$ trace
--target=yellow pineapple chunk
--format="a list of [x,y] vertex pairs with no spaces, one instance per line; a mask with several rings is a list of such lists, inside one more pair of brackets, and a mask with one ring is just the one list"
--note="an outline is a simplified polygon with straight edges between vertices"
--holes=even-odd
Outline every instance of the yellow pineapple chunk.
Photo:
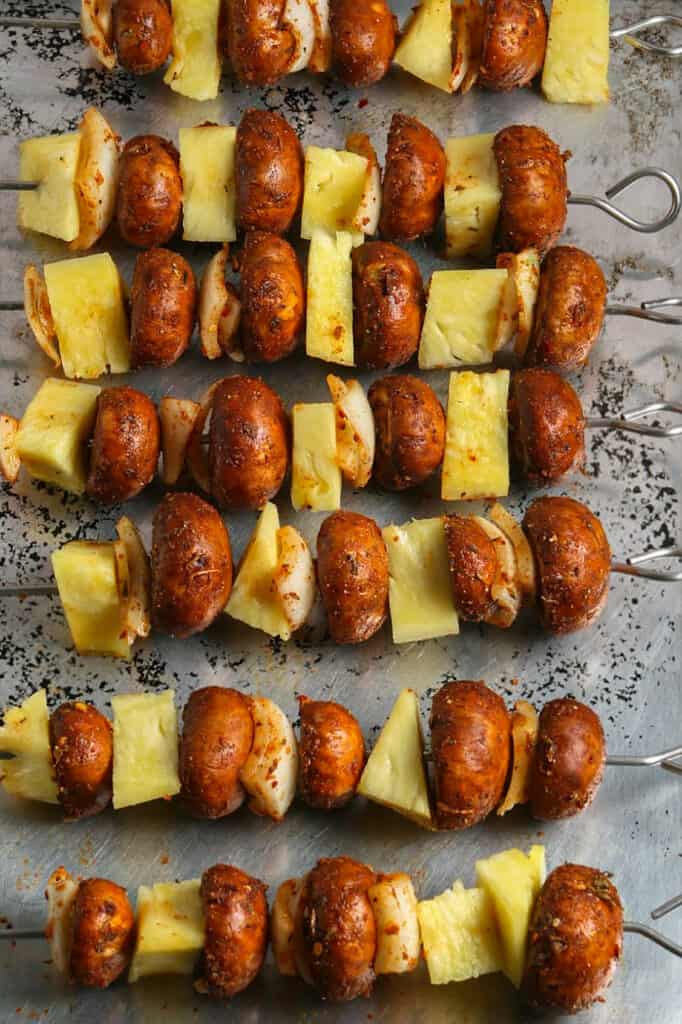
[[527,855],[517,849],[507,850],[476,863],[477,884],[487,893],[492,903],[500,934],[503,958],[502,969],[514,986],[520,988],[525,959],[528,931],[532,909],[546,877],[545,851],[543,846],[533,845]]
[[200,879],[195,879],[177,883],[158,883],[152,886],[139,886],[137,897],[137,927],[135,948],[127,980],[132,984],[145,976],[163,974],[191,975],[203,948],[205,937],[204,913],[200,893]]
[[213,242],[230,242],[236,239],[235,207],[236,199],[235,164],[236,131],[234,127],[205,124],[193,128],[181,129],[179,133],[180,168],[183,185],[183,239],[190,241]]
[[0,781],[7,792],[23,798],[54,804],[58,804],[57,787],[54,779],[49,734],[49,716],[45,691],[41,689],[35,692],[18,707],[4,708],[3,723],[0,727],[0,751],[14,754],[12,759],[0,762]]
[[449,139],[446,144],[445,221],[447,254],[449,258],[470,257],[485,259],[490,255],[495,230],[499,214],[501,195],[497,166],[493,151],[494,133],[485,134]]
[[414,520],[401,527],[393,525],[384,528],[382,532],[389,558],[389,599],[393,641],[397,644],[459,634],[459,624],[449,577],[447,547],[442,518]]
[[340,508],[342,480],[337,455],[335,409],[333,403],[297,403],[292,408],[293,439],[291,501],[295,510],[310,509],[317,511],[333,511]]
[[125,608],[121,600],[115,544],[110,542],[71,541],[52,554],[52,564],[60,597],[75,646],[80,654],[112,655],[126,659],[130,657],[130,647],[124,620]]
[[278,509],[270,502],[264,506],[240,564],[231,594],[225,610],[230,616],[272,636],[279,636],[286,641],[291,637],[291,628],[275,592],[273,582],[279,563],[278,533],[280,528]]
[[57,486],[71,493],[84,494],[87,475],[86,446],[94,426],[99,387],[60,379],[47,378],[43,383],[25,410],[16,437],[16,451],[21,462],[34,478]]
[[122,282],[118,271],[110,255],[103,253],[90,256],[47,264],[44,269],[49,302],[56,331],[64,373],[67,378],[94,379],[105,373],[127,373],[130,369],[130,348]]
[[450,374],[446,432],[446,441],[441,484],[441,496],[444,501],[472,500],[504,496],[509,493],[508,417],[507,405],[510,374],[508,370],[498,370],[491,373],[477,374],[468,370]]
[[538,715],[533,705],[524,700],[518,700],[515,705],[511,723],[513,756],[512,772],[507,791],[502,802],[497,809],[496,814],[501,817],[516,806],[527,802],[529,798],[529,779],[538,730]]
[[18,206],[18,222],[20,227],[54,237],[68,242],[76,238],[79,233],[80,221],[75,181],[80,145],[80,133],[28,139],[20,144],[20,171],[19,176],[21,181],[36,181],[40,183],[38,189],[19,193]]
[[351,258],[352,236],[347,232],[340,232],[333,236],[322,230],[313,232],[308,256],[307,287],[306,352],[308,356],[347,366],[354,366],[352,272]]
[[173,24],[172,61],[165,74],[164,81],[174,91],[188,98],[201,101],[215,99],[218,94],[221,72],[218,41],[218,32],[221,0],[171,0],[171,5]]
[[553,0],[551,8],[548,39],[541,84],[544,95],[549,102],[588,104],[607,102],[609,97],[608,75],[609,57],[609,0]]
[[424,828],[431,829],[433,824],[424,759],[424,745],[417,694],[412,689],[403,689],[397,699],[383,727],[366,763],[357,790],[359,794],[376,803],[386,806],[412,820]]
[[112,698],[113,721],[113,807],[117,809],[162,798],[167,799],[181,791],[178,770],[178,724],[173,689],[159,693],[117,695]]
[[354,245],[362,244],[364,233],[353,230],[365,193],[368,169],[368,162],[366,158],[352,152],[309,146],[305,154],[305,167],[304,190],[301,225],[301,238],[311,240],[316,229],[323,229],[333,235],[337,232],[350,232]]
[[403,30],[401,39],[394,56],[395,62],[409,73],[427,83],[449,93],[453,91],[452,77],[453,67],[453,47],[452,4],[451,0],[423,0],[414,10]]
[[420,368],[425,369],[459,366],[488,365],[497,349],[501,319],[509,316],[508,284],[509,275],[506,269],[436,271],[432,274],[425,317],[420,342],[418,359]]
[[493,904],[487,892],[481,888],[465,889],[461,881],[455,881],[453,887],[434,899],[420,902],[417,907],[423,947],[431,984],[442,984],[464,981],[502,970],[504,961],[497,930]]

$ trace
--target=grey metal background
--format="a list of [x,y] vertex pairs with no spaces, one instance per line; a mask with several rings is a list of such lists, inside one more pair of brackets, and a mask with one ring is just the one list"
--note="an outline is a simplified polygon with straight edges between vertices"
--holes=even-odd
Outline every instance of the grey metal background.
[[[131,664],[79,657],[72,651],[58,600],[4,601],[0,618],[0,701],[3,705],[45,685],[51,704],[82,693],[106,709],[112,693],[174,686],[180,706],[196,686],[219,682],[272,696],[295,719],[297,693],[338,699],[355,711],[371,743],[400,688],[410,685],[428,697],[445,678],[484,678],[511,702],[519,695],[540,703],[566,693],[588,701],[603,717],[611,751],[649,752],[682,741],[679,671],[682,588],[613,577],[609,607],[597,627],[569,638],[548,640],[526,619],[508,632],[464,626],[461,637],[394,648],[387,629],[363,647],[341,649],[310,635],[284,646],[226,620],[185,644],[156,638],[138,646]],[[578,819],[545,827],[531,822],[523,808],[461,835],[429,835],[391,813],[357,800],[349,809],[325,816],[296,805],[279,827],[241,811],[219,823],[193,823],[171,805],[147,805],[66,827],[53,809],[19,804],[0,793],[0,910],[15,927],[37,925],[43,918],[42,892],[49,872],[61,862],[74,871],[113,877],[134,892],[139,883],[194,877],[217,860],[231,861],[275,886],[325,855],[349,853],[383,870],[409,870],[422,897],[436,894],[458,877],[472,885],[475,859],[511,845],[546,844],[549,866],[571,859],[613,871],[630,917],[645,919],[651,907],[682,888],[681,783],[663,772],[609,768],[595,806]],[[516,121],[540,124],[573,153],[568,178],[573,191],[599,193],[632,168],[652,162],[681,173],[680,64],[640,55],[621,43],[612,48],[611,105],[594,109],[552,107],[528,89],[505,96],[475,90],[465,98],[448,97],[396,72],[365,94],[302,75],[286,85],[249,94],[226,79],[217,101],[199,105],[176,96],[159,82],[93,70],[76,37],[7,31],[0,35],[0,176],[17,172],[17,139],[75,128],[85,105],[98,104],[124,137],[151,130],[177,139],[178,128],[209,120],[236,124],[245,106],[260,104],[283,111],[308,142],[341,145],[348,130],[369,130],[382,159],[388,122],[396,109],[417,115],[441,136],[495,130]],[[46,946],[0,947],[0,1018],[84,1022],[218,1021],[226,1016],[253,1024],[277,1021],[511,1022],[526,1019],[511,986],[498,975],[447,988],[429,987],[425,973],[379,981],[372,1000],[326,1007],[301,982],[277,979],[272,963],[258,982],[228,1007],[194,997],[189,980],[161,978],[100,993],[69,991],[45,964]],[[557,490],[587,501],[603,518],[617,557],[672,541],[677,535],[680,444],[595,433],[589,440],[588,470]],[[657,397],[680,401],[680,329],[611,318],[588,368],[574,378],[587,412],[603,416]],[[6,584],[48,582],[50,550],[72,537],[110,537],[121,510],[105,511],[22,478],[19,487],[0,493],[0,580]],[[634,234],[591,209],[571,208],[565,238],[595,254],[606,271],[612,298],[628,302],[682,292],[681,223],[654,237]],[[591,1011],[589,1021],[673,1023],[681,1018],[682,968],[673,958],[633,936],[626,938],[624,962],[604,1004]],[[22,314],[7,314],[0,323],[1,407],[18,417],[49,369],[31,340]],[[38,237],[21,238],[15,224],[15,199],[0,195],[0,298],[17,298],[26,261],[64,258],[64,246]],[[211,380],[239,370],[227,361],[211,365],[194,354],[167,371],[138,374],[134,383],[153,394],[197,397]],[[373,514],[382,525],[444,510],[433,489],[396,498],[371,491],[344,494],[344,505]],[[300,355],[261,373],[289,402],[325,398],[325,367]],[[76,2],[4,2],[4,14],[65,15],[76,9]],[[649,3],[613,2],[613,25],[677,7],[672,1]],[[624,197],[633,211],[654,216],[666,199],[656,186]],[[294,521],[314,541],[321,515],[293,515],[286,490],[279,501],[283,522]],[[161,493],[153,488],[126,509],[149,535],[150,514]],[[241,553],[255,518],[248,514],[229,519],[235,553]],[[112,233],[105,242],[130,277],[133,258]],[[205,265],[212,247],[184,247],[197,271]],[[516,485],[509,506],[520,513],[531,495]],[[667,919],[665,928],[680,941],[682,916]],[[438,261],[420,248],[415,249],[425,272]],[[447,373],[428,376],[445,399]]]

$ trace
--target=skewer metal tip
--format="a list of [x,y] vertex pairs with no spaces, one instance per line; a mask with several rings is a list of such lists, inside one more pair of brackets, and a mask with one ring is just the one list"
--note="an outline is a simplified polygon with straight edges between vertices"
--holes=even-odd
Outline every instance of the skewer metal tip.
[[[606,199],[597,196],[573,194],[569,195],[567,202],[574,205],[586,205],[596,207],[631,229],[643,233],[655,233],[672,224],[677,218],[682,207],[682,192],[679,183],[675,177],[664,169],[651,166],[634,171],[606,190]],[[649,222],[634,218],[612,202],[610,200],[637,182],[648,178],[659,179],[668,189],[670,196],[670,205],[667,212],[657,220]]]
[[676,896],[668,900],[652,911],[651,914],[652,919],[656,920],[661,918],[681,906],[682,906],[682,892]]
[[652,16],[633,24],[610,32],[610,39],[622,39],[635,48],[669,57],[682,57],[682,45],[668,46],[649,42],[645,39],[639,38],[639,34],[651,29],[669,25],[678,28],[682,28],[682,16],[660,14]]
[[674,942],[659,932],[644,924],[637,922],[625,921],[623,925],[623,929],[625,933],[638,934],[648,939],[657,945],[678,957],[682,958],[682,946]]
[[0,28],[21,28],[45,30],[70,31],[76,31],[80,32],[81,28],[80,21],[75,18],[47,18],[25,17],[2,17],[0,20]]
[[45,939],[45,931],[41,929],[10,929],[0,929],[0,940],[11,941],[36,940]]
[[618,430],[654,437],[668,438],[682,435],[682,425],[666,427],[641,424],[637,421],[661,412],[669,412],[682,417],[682,404],[662,401],[658,401],[625,412],[619,417],[610,418],[588,417],[585,422],[587,428]]
[[645,568],[646,563],[663,558],[682,560],[682,546],[673,545],[656,549],[628,558],[626,562],[612,562],[611,571],[617,573],[634,576],[661,582],[682,582],[682,571],[673,572],[656,570]]

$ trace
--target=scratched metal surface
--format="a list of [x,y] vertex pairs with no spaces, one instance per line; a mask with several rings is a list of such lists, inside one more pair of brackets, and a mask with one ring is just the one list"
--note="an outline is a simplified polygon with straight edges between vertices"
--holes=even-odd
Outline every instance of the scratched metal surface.
[[[361,648],[338,649],[314,636],[283,646],[226,620],[185,644],[156,638],[138,646],[131,664],[78,657],[71,648],[57,599],[4,601],[0,621],[0,702],[4,705],[44,685],[51,704],[82,693],[106,709],[113,693],[174,686],[180,704],[196,686],[219,682],[272,696],[295,718],[297,693],[336,698],[354,710],[371,742],[401,687],[411,685],[427,697],[445,678],[484,678],[510,701],[521,695],[538,702],[567,693],[586,700],[602,715],[611,751],[645,752],[681,742],[679,671],[682,588],[614,577],[608,609],[595,629],[551,641],[527,619],[508,632],[465,627],[459,638],[394,648],[387,630]],[[319,856],[347,852],[382,869],[412,871],[420,896],[435,895],[459,876],[471,885],[475,859],[510,845],[545,842],[550,866],[569,859],[613,870],[630,918],[644,919],[654,905],[682,888],[682,786],[666,773],[610,768],[595,806],[580,818],[541,829],[522,810],[461,835],[428,835],[393,814],[356,800],[351,808],[325,817],[296,805],[280,827],[243,812],[217,823],[193,823],[171,805],[149,805],[65,827],[53,809],[19,805],[0,793],[0,912],[17,928],[41,923],[44,880],[56,865],[115,878],[134,892],[139,883],[193,877],[215,861],[230,860],[276,887],[284,878],[307,870]],[[531,90],[500,97],[476,90],[465,99],[449,98],[395,73],[365,95],[301,75],[288,85],[249,95],[226,80],[217,102],[200,105],[176,97],[159,82],[94,71],[75,37],[6,31],[0,35],[0,176],[16,172],[18,138],[74,128],[86,104],[100,105],[124,138],[148,130],[176,137],[178,128],[205,120],[236,123],[245,106],[257,103],[283,111],[306,141],[340,145],[349,129],[368,130],[382,155],[389,116],[397,109],[418,115],[440,135],[496,130],[513,121],[537,122],[574,153],[569,172],[573,190],[600,192],[630,168],[650,163],[682,171],[679,111],[679,64],[644,57],[621,44],[612,49],[612,104],[598,110],[553,108]],[[218,1021],[227,1012],[241,1021],[422,1021],[511,1022],[525,1019],[511,987],[498,975],[447,988],[429,987],[425,973],[378,982],[373,999],[347,1006],[323,1006],[302,983],[278,979],[270,962],[263,977],[227,1009],[194,996],[188,980],[163,978],[99,993],[69,991],[52,973],[43,944],[0,947],[0,1018],[84,1022]],[[664,544],[678,536],[679,445],[612,434],[591,435],[587,471],[557,490],[587,501],[603,518],[617,556]],[[588,412],[607,416],[651,398],[681,399],[680,330],[611,318],[590,365],[574,380]],[[23,479],[17,488],[0,493],[0,578],[4,584],[49,581],[49,552],[70,537],[109,538],[121,509],[105,511]],[[606,271],[612,299],[637,301],[682,291],[681,223],[654,238],[635,234],[588,209],[571,208],[565,238],[596,254]],[[674,1024],[682,1001],[682,968],[673,958],[635,937],[626,937],[624,962],[605,1002],[587,1015],[594,1023],[647,1021]],[[0,321],[2,408],[19,416],[47,371],[46,362],[30,341],[22,314],[10,314]],[[24,262],[64,257],[62,244],[17,233],[14,197],[0,195],[0,298],[19,297]],[[134,382],[154,395],[198,396],[210,381],[236,369],[228,363],[209,365],[194,354],[164,373],[144,372]],[[374,515],[383,524],[443,510],[432,490],[395,498],[371,492],[344,495],[345,505]],[[288,400],[324,398],[324,366],[297,357],[262,373]],[[69,14],[76,3],[3,1],[8,14]],[[670,8],[671,4],[613,3],[616,23]],[[149,538],[150,515],[160,493],[153,489],[127,509]],[[279,503],[284,521],[296,521],[313,542],[321,516],[292,514],[286,492]],[[627,198],[632,209],[653,216],[662,198],[655,187]],[[229,522],[237,555],[242,550],[255,517],[234,515]],[[105,240],[130,277],[132,259],[113,234]],[[198,270],[210,255],[206,246],[185,249]],[[509,506],[520,512],[531,496],[516,485]],[[667,931],[682,940],[680,913],[664,922]],[[425,272],[437,261],[422,248],[417,254]],[[445,398],[446,373],[429,377]]]

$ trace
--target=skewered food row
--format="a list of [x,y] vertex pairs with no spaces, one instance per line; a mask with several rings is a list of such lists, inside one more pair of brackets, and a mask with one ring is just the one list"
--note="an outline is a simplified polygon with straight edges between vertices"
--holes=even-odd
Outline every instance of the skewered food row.
[[[460,619],[510,628],[525,602],[536,602],[541,625],[552,634],[570,633],[593,624],[605,606],[611,571],[668,581],[680,578],[611,562],[611,552],[600,520],[582,503],[563,497],[540,498],[529,505],[522,528],[504,508],[495,504],[487,517],[447,515],[380,529],[373,519],[354,512],[336,511],[324,521],[318,534],[316,564],[306,540],[291,526],[281,527],[276,505],[265,504],[232,584],[233,571],[228,531],[215,509],[197,496],[178,492],[165,496],[154,514],[151,562],[134,525],[125,517],[117,523],[118,542],[71,541],[53,553],[52,561],[57,587],[74,643],[79,653],[129,657],[136,638],[149,636],[151,628],[181,639],[207,628],[225,610],[230,617],[286,641],[312,617],[318,589],[330,639],[341,644],[362,643],[377,633],[390,614],[395,644],[458,635]],[[38,588],[39,593],[57,592],[52,585]],[[15,586],[6,592],[15,596],[24,590]]]
[[[372,85],[385,76],[393,60],[412,75],[446,92],[467,92],[476,82],[488,89],[505,91],[530,84],[542,71],[542,91],[550,102],[599,103],[608,100],[609,26],[609,0],[557,0],[548,19],[542,0],[464,0],[459,4],[422,0],[400,32],[387,0],[376,0],[371,6],[359,6],[347,0],[280,0],[276,3],[258,0],[172,0],[82,0],[81,31],[97,61],[111,71],[118,63],[133,74],[144,75],[162,68],[173,55],[163,80],[181,94],[201,101],[217,97],[222,61],[227,62],[236,78],[248,86],[274,84],[287,75],[306,69],[317,73],[331,70],[342,82],[355,87]],[[3,19],[7,25],[22,25],[22,19]],[[41,21],[27,20],[33,28]]]
[[[128,243],[144,248],[167,244],[183,222],[183,237],[190,241],[232,242],[240,229],[286,233],[301,213],[300,236],[311,241],[323,230],[349,249],[378,231],[385,241],[404,242],[434,233],[444,207],[447,255],[487,259],[493,250],[516,253],[532,248],[542,255],[555,244],[564,228],[568,202],[590,203],[613,214],[615,208],[591,197],[569,198],[565,164],[569,156],[541,128],[514,124],[496,133],[450,138],[444,147],[424,123],[401,112],[393,115],[388,135],[383,180],[375,151],[365,133],[349,134],[344,151],[309,145],[304,155],[298,136],[281,115],[266,110],[248,109],[238,127],[205,124],[179,131],[179,153],[171,141],[152,134],[135,136],[120,152],[120,141],[98,110],[88,109],[77,133],[31,139],[21,144],[19,222],[22,227],[64,239],[75,249],[85,250],[101,237],[116,213],[119,232]],[[652,224],[625,219],[630,227],[650,232],[673,222],[680,208],[679,186],[673,177],[653,167],[634,175],[663,179],[673,200],[664,218]],[[626,185],[622,183],[609,191],[613,195]]]
[[[538,715],[530,703],[519,699],[510,715],[502,699],[483,682],[450,682],[443,685],[433,698],[431,710],[431,783],[426,765],[417,694],[402,690],[368,758],[361,727],[351,712],[336,702],[299,697],[300,725],[298,743],[290,721],[273,701],[215,685],[195,690],[185,704],[179,740],[173,692],[116,696],[113,700],[114,725],[93,705],[79,700],[63,703],[49,715],[44,690],[39,690],[17,707],[6,708],[0,735],[0,754],[6,757],[1,779],[6,791],[17,797],[60,805],[67,822],[101,813],[112,801],[115,809],[175,795],[194,818],[214,820],[232,814],[247,800],[251,811],[280,822],[289,810],[297,789],[303,801],[313,809],[329,811],[345,806],[357,794],[390,808],[429,830],[459,830],[475,826],[494,811],[500,816],[527,802],[534,818],[547,821],[576,816],[593,802],[607,762],[604,732],[598,716],[585,704],[566,698],[551,700]],[[669,767],[682,748],[656,756]]]
[[[575,1012],[602,1000],[621,957],[624,931],[640,931],[678,955],[680,949],[660,935],[624,920],[620,897],[608,874],[585,866],[565,863],[546,876],[544,847],[534,845],[528,854],[513,848],[476,862],[476,887],[466,889],[460,880],[438,897],[418,902],[409,874],[383,874],[347,856],[321,859],[304,877],[287,880],[279,887],[269,916],[264,883],[233,866],[217,863],[196,880],[139,887],[136,917],[125,889],[103,878],[74,879],[62,866],[52,873],[47,885],[48,915],[47,935],[56,969],[72,983],[85,987],[107,988],[127,970],[130,983],[152,974],[194,975],[196,991],[226,1000],[244,990],[256,977],[264,964],[270,932],[276,965],[281,975],[301,978],[328,1001],[340,1002],[371,994],[377,976],[413,972],[423,951],[432,984],[444,984],[502,971],[533,1009]],[[23,937],[38,938],[41,932],[28,932]]]
[[[478,374],[463,370],[451,374],[447,415],[429,384],[407,373],[377,379],[366,394],[359,381],[327,376],[331,402],[294,404],[290,418],[278,394],[260,379],[237,375],[214,382],[199,401],[165,396],[157,406],[143,393],[127,385],[105,388],[48,377],[19,420],[7,414],[0,416],[0,472],[14,484],[23,465],[33,477],[110,506],[136,497],[154,478],[162,454],[162,481],[175,486],[185,473],[222,508],[232,511],[259,509],[278,494],[291,466],[291,499],[294,507],[333,512],[341,507],[343,479],[357,490],[371,481],[385,491],[401,491],[424,484],[442,465],[441,496],[444,500],[469,500],[507,496],[510,486],[510,464],[531,484],[547,484],[582,466],[585,456],[585,429],[593,426],[631,428],[626,420],[586,420],[578,396],[567,381],[547,369],[528,369],[511,374],[507,370]],[[679,429],[635,425],[634,430],[672,437]]]
[[[227,356],[235,362],[273,363],[293,354],[305,333],[306,355],[327,362],[366,369],[391,369],[407,364],[417,355],[420,369],[490,365],[496,354],[514,342],[516,355],[523,366],[542,366],[564,373],[585,364],[599,336],[607,313],[631,315],[673,325],[682,322],[674,313],[607,304],[603,273],[594,258],[574,247],[558,246],[541,263],[535,250],[498,256],[498,269],[435,271],[425,292],[418,264],[405,250],[390,242],[366,242],[355,248],[325,233],[315,233],[308,255],[306,288],[301,265],[290,243],[276,234],[256,230],[246,233],[244,244],[231,263],[240,276],[238,282],[228,279],[229,251],[225,245],[205,266],[199,287],[188,261],[166,248],[152,248],[137,256],[130,297],[111,258],[107,253],[46,264],[42,271],[30,263],[24,273],[24,309],[35,340],[45,355],[71,379],[94,379],[107,372],[117,373],[148,366],[168,367],[188,350],[197,320],[201,354],[211,360]],[[17,304],[3,304],[3,308],[23,308]]]

